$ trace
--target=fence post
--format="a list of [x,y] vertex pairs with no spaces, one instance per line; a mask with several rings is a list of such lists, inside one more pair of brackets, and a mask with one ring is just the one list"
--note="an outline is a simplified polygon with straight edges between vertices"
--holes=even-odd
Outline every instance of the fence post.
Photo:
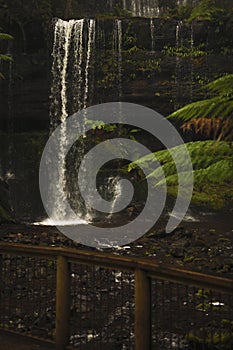
[[62,256],[58,256],[57,263],[56,298],[56,350],[64,350],[69,342],[70,330],[69,324],[70,318],[70,265],[66,258]]
[[135,274],[135,350],[151,350],[152,339],[151,338],[151,280],[146,274],[143,270],[136,269]]

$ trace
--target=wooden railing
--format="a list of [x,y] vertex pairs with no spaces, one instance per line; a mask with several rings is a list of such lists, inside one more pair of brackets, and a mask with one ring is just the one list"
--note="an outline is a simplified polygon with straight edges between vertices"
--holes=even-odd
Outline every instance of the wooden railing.
[[49,258],[53,257],[57,259],[56,292],[56,350],[64,350],[69,342],[70,296],[70,263],[77,264],[93,265],[105,268],[118,269],[122,271],[127,271],[135,273],[135,350],[151,350],[151,326],[152,322],[151,317],[151,279],[155,279],[173,282],[190,286],[198,287],[233,295],[233,280],[201,273],[159,264],[148,258],[144,258],[129,256],[119,256],[112,254],[100,252],[57,247],[41,246],[35,246],[0,242],[0,282],[1,280],[1,255],[7,255],[28,256]]

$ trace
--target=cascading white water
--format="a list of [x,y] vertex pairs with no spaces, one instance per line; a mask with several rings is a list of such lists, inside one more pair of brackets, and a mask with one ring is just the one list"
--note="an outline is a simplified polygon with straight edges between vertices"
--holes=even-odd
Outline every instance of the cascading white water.
[[140,17],[145,17],[149,18],[154,17],[158,17],[160,12],[159,7],[159,1],[157,0],[124,0],[123,2],[123,6],[124,10],[131,12],[133,16]]
[[114,48],[117,64],[117,79],[119,99],[120,101],[122,97],[122,21],[118,19],[117,19],[114,24],[114,28],[113,32],[114,36]]
[[[143,17],[152,18],[159,17],[161,10],[166,9],[170,6],[166,5],[164,7],[162,2],[158,0],[122,0],[122,5],[124,10],[129,11],[133,16],[138,17]],[[200,1],[196,0],[177,0],[175,4],[179,7],[189,5],[194,6]]]
[[88,38],[87,51],[86,63],[85,70],[85,83],[84,88],[85,86],[84,95],[84,103],[83,107],[86,108],[87,106],[87,102],[89,90],[89,77],[90,61],[93,47],[95,38],[95,20],[91,19],[89,22]]
[[199,0],[177,0],[177,6],[185,6],[189,5],[194,7],[195,6],[201,1]]
[[72,89],[73,93],[73,98],[74,108],[75,110],[79,110],[81,109],[83,104],[82,97],[82,85],[83,81],[82,74],[82,66],[84,57],[82,56],[84,55],[83,50],[83,38],[84,24],[84,20],[82,19],[74,22],[74,28],[75,37],[74,44],[74,55],[75,69],[73,73],[74,76]]
[[[54,62],[53,63],[53,73],[56,77],[57,72],[55,72],[55,61],[57,58],[57,70],[60,75],[61,85],[60,99],[61,101],[61,112],[60,117],[61,127],[59,147],[59,151],[58,166],[60,170],[60,175],[56,184],[54,200],[53,215],[54,220],[58,220],[62,217],[65,217],[66,212],[66,208],[64,205],[66,194],[65,190],[66,186],[66,163],[65,158],[64,149],[66,145],[66,126],[65,121],[68,116],[67,105],[67,72],[68,66],[69,50],[71,39],[71,35],[74,24],[74,20],[67,22],[58,20],[55,26],[55,37],[53,51]],[[58,48],[63,51],[63,57],[55,55]]]
[[[190,65],[190,102],[193,101],[193,69],[194,69],[193,65],[193,61],[191,58]],[[193,52],[194,44],[194,39],[193,26],[191,23],[190,32],[190,44],[191,52]]]
[[118,177],[112,177],[114,178],[109,178],[110,183],[108,188],[111,188],[111,184],[113,186],[112,191],[114,198],[114,200],[112,201],[112,205],[109,215],[110,219],[113,213],[114,213],[117,201],[118,201],[122,194],[122,187],[120,181],[119,182],[120,178]]
[[[175,89],[174,94],[175,98],[174,103],[174,109],[178,109],[179,107],[180,86],[180,84],[182,71],[181,73],[181,59],[178,54],[176,57],[175,77]],[[176,48],[177,52],[178,50],[181,45],[181,34],[180,34],[182,29],[183,23],[182,21],[178,21],[177,25],[176,26]]]
[[[178,21],[176,28],[176,50],[177,52],[176,57],[175,80],[175,89],[174,93],[175,99],[174,108],[177,109],[187,103],[191,102],[193,97],[193,63],[192,56],[194,44],[193,25],[187,27],[183,21]],[[189,37],[186,35],[189,31]],[[190,57],[184,57],[185,54]],[[183,52],[186,48],[187,52]]]
[[151,18],[150,21],[150,25],[151,41],[151,50],[154,51],[155,51],[155,27],[153,18]]
[[[59,150],[58,166],[60,170],[58,180],[52,191],[55,197],[50,199],[53,210],[52,220],[45,220],[43,224],[50,224],[57,225],[77,223],[76,217],[66,217],[67,208],[64,203],[67,196],[67,170],[66,157],[64,151],[67,141],[67,135],[65,122],[68,116],[81,109],[87,107],[89,96],[90,77],[91,59],[93,51],[95,39],[95,20],[91,20],[87,21],[83,19],[79,20],[73,20],[65,21],[58,19],[55,25],[53,50],[52,54],[53,58],[51,92],[51,110],[50,114],[52,129],[61,123],[59,142],[58,146]],[[84,151],[79,150],[80,157]],[[72,106],[69,105],[72,99]],[[63,222],[59,221],[63,217]],[[80,219],[80,223],[84,222]]]

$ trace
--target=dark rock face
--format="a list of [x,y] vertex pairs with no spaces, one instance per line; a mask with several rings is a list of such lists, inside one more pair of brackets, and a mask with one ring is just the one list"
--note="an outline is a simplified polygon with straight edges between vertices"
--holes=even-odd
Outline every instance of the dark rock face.
[[[199,87],[206,81],[226,72],[232,72],[232,55],[223,53],[233,44],[228,32],[224,34],[224,43],[220,39],[221,34],[212,24],[202,23],[197,23],[191,26],[172,20],[153,19],[153,27],[150,19],[133,18],[122,20],[122,49],[121,56],[122,91],[121,100],[142,104],[155,109],[163,115],[167,115],[176,108],[203,96]],[[1,69],[4,73],[6,80],[0,82],[0,129],[22,131],[48,129],[49,125],[49,106],[51,58],[51,53],[53,38],[53,27],[45,29],[40,21],[26,23],[23,29],[13,25],[10,31],[14,37],[11,47],[6,48],[15,60],[11,63],[5,62]],[[113,58],[117,54],[114,50],[114,27],[115,19],[96,19],[96,40],[92,68],[93,80],[89,98],[89,104],[93,104],[119,100],[118,81],[119,68]],[[215,46],[217,38],[219,45]]]
[[3,66],[0,70],[4,72],[5,80],[0,81],[0,127],[4,130],[14,130],[25,131],[33,129],[37,130],[42,128],[46,128],[48,124],[48,107],[49,85],[49,70],[50,64],[49,51],[46,45],[44,32],[40,21],[26,24],[23,29],[16,26],[12,26],[9,31],[13,34],[14,40],[9,45],[6,52],[13,58],[13,62],[4,62]]

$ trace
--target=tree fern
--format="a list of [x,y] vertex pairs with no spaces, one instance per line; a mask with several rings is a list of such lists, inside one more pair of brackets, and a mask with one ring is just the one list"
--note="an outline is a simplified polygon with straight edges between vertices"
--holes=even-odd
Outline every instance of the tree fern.
[[[194,186],[193,198],[192,199],[193,204],[205,205],[216,209],[233,202],[233,149],[228,142],[222,141],[217,142],[209,140],[207,141],[202,141],[190,142],[186,144],[188,150],[193,164]],[[153,169],[154,155],[162,167],[166,180],[161,175],[161,171],[159,168],[152,171],[148,176],[153,179],[155,187],[160,186],[164,186],[166,182],[168,196],[177,196],[178,180],[176,166],[169,150],[163,150],[145,156],[135,162],[129,165],[128,170],[131,171],[142,165],[147,167],[148,170]],[[181,157],[177,157],[179,160],[179,166],[181,169],[180,177],[184,191],[186,186],[190,186],[190,178],[185,172],[182,172],[182,165],[184,161]],[[173,148],[173,152],[175,151],[179,156],[180,146],[178,146]]]
[[[183,129],[187,131],[194,127],[194,131],[204,133],[208,138],[212,132],[215,139],[224,139],[230,142],[233,138],[233,74],[228,74],[209,83],[205,86],[213,96],[203,100],[197,101],[187,105],[172,113],[168,118],[175,118],[184,122],[181,127]],[[216,119],[217,121],[210,123],[209,118]],[[222,124],[219,126],[219,121]],[[209,128],[211,125],[211,131]]]
[[[11,40],[14,38],[9,34],[0,32],[0,40]],[[11,56],[3,54],[0,54],[0,62],[3,61],[12,61],[12,60]],[[0,71],[0,80],[5,78],[3,74]]]

